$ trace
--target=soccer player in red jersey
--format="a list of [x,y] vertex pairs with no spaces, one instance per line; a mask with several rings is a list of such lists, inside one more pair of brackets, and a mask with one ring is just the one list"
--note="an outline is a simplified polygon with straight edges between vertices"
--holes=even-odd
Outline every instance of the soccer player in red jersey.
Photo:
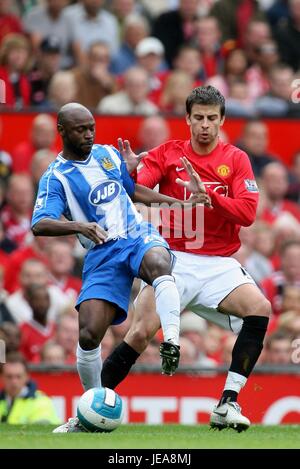
[[[231,144],[226,144],[219,140],[218,135],[225,118],[225,100],[219,91],[211,86],[194,88],[186,102],[186,120],[190,130],[191,138],[185,141],[177,140],[170,141],[150,151],[143,161],[143,166],[138,175],[138,182],[152,188],[158,184],[161,193],[181,199],[188,198],[190,192],[206,192],[210,200],[210,207],[205,207],[202,242],[197,229],[193,240],[183,232],[182,237],[177,237],[178,223],[173,216],[170,221],[170,236],[166,238],[177,259],[173,272],[181,299],[181,309],[188,309],[210,320],[221,323],[221,318],[240,318],[241,327],[232,354],[232,360],[220,401],[211,414],[210,425],[220,429],[231,427],[238,431],[246,430],[250,424],[249,419],[242,415],[237,399],[239,392],[245,384],[261,352],[271,310],[270,304],[245,270],[231,255],[238,250],[240,245],[239,232],[241,226],[249,226],[254,222],[258,200],[258,190],[247,154]],[[155,312],[152,287],[145,286],[138,296],[134,321],[124,340],[104,363],[102,373],[102,385],[113,388],[124,378],[137,358],[143,351],[160,326],[159,320]],[[131,151],[127,141],[125,145],[121,142],[121,151],[128,164],[136,157]],[[171,356],[169,362],[169,375],[174,372],[178,364]],[[193,222],[197,227],[197,212],[193,209]],[[165,214],[163,210],[162,219],[162,234]],[[236,333],[239,324],[234,324]]]

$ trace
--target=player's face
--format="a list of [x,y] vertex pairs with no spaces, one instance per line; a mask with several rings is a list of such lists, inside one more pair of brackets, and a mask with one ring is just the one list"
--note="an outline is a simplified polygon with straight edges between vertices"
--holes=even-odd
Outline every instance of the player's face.
[[63,133],[64,142],[74,153],[80,157],[89,155],[93,146],[95,137],[95,122],[94,118],[90,117],[90,118],[80,120],[76,121],[76,120],[69,122],[64,126],[64,135]]
[[219,132],[220,128],[223,124],[225,119],[221,117],[220,109],[220,105],[210,105],[194,104],[192,107],[191,114],[186,116],[187,123],[190,127],[192,143],[203,146],[208,146],[212,144],[218,137]]

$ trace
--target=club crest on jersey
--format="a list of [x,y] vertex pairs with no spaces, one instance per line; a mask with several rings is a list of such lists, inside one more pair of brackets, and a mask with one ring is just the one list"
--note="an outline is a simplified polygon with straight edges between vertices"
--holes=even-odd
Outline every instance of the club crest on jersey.
[[223,164],[219,166],[218,166],[216,171],[217,171],[218,174],[222,177],[228,177],[230,175],[231,171],[229,167],[227,165]]
[[108,157],[105,157],[101,159],[101,165],[105,170],[109,171],[115,169],[115,165],[112,160]]
[[92,205],[96,206],[107,203],[112,202],[119,194],[121,190],[120,184],[117,181],[109,180],[95,186],[91,191],[89,195],[89,200]]

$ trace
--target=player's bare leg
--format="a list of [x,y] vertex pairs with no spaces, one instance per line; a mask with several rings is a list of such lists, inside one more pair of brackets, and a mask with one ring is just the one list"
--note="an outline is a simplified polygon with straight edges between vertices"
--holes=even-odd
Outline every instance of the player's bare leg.
[[124,339],[115,349],[109,357],[104,360],[101,378],[103,386],[115,389],[118,384],[124,380],[134,363],[147,347],[149,342],[160,328],[160,321],[156,312],[155,298],[152,286],[146,286],[139,294],[136,301],[135,310],[131,326]]
[[[154,300],[153,287],[147,286],[142,291],[138,298],[138,303],[136,313],[134,316],[134,320],[124,340],[135,350],[141,354],[146,348],[150,341],[155,335],[160,328],[160,321],[159,316],[155,313],[156,305]],[[160,346],[160,352],[162,359],[163,372],[167,374],[173,374],[177,368],[178,365],[179,355],[177,347],[173,347],[173,343],[165,342]],[[171,353],[174,348],[174,354]]]
[[101,386],[101,374],[102,366],[100,344],[108,328],[113,322],[116,312],[115,306],[106,301],[95,299],[91,299],[80,304],[79,313],[79,342],[77,350],[77,367],[81,382],[84,389],[86,391],[92,388]]
[[[180,353],[179,348],[180,302],[179,295],[173,278],[170,274],[171,270],[170,254],[165,248],[152,248],[145,255],[140,268],[140,277],[154,286],[156,299],[153,294],[153,288],[149,286],[143,289],[138,298],[133,322],[124,340],[104,362],[102,377],[103,385],[114,389],[127,375],[131,367],[162,325],[165,341],[161,345],[160,352],[162,359],[162,369],[165,374],[173,374],[178,366]],[[157,309],[159,316],[155,313]]]
[[145,286],[139,294],[133,319],[131,326],[126,335],[124,340],[141,355],[161,326],[159,317],[156,312],[155,296],[154,295],[153,287],[149,286]]
[[172,256],[167,249],[160,247],[152,247],[144,256],[140,268],[139,277],[154,287],[156,310],[160,320],[161,326],[163,331],[164,341],[160,346],[160,353],[162,360],[162,373],[169,375],[173,375],[177,368],[179,363],[180,354],[179,345],[180,313],[180,299],[174,278],[171,274],[172,270]]
[[212,428],[217,428],[220,430],[230,427],[239,432],[245,430],[250,426],[250,422],[248,418],[242,415],[240,406],[237,403],[237,398],[240,391],[244,386],[258,359],[263,347],[263,342],[267,328],[271,307],[269,302],[255,285],[245,284],[240,286],[233,291],[220,303],[219,308],[220,311],[236,315],[243,318],[244,322],[233,349],[232,354],[232,360],[219,404],[214,410],[210,419],[210,424]]

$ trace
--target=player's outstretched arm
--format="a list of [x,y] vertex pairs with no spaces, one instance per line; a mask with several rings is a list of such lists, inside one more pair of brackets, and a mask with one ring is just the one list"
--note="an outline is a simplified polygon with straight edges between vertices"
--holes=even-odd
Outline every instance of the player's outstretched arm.
[[32,227],[32,231],[35,236],[62,236],[76,234],[80,234],[84,236],[92,241],[97,244],[102,244],[107,237],[107,233],[96,223],[87,223],[72,221],[67,221],[57,220],[49,218],[44,218],[39,221]]
[[182,206],[199,204],[210,205],[210,199],[208,195],[204,193],[193,194],[191,198],[185,201],[175,198],[164,195],[150,189],[142,185],[136,184],[135,187],[135,191],[131,199],[135,202],[142,203],[148,206],[152,204],[160,204],[164,203],[170,205],[172,205],[176,203]]

